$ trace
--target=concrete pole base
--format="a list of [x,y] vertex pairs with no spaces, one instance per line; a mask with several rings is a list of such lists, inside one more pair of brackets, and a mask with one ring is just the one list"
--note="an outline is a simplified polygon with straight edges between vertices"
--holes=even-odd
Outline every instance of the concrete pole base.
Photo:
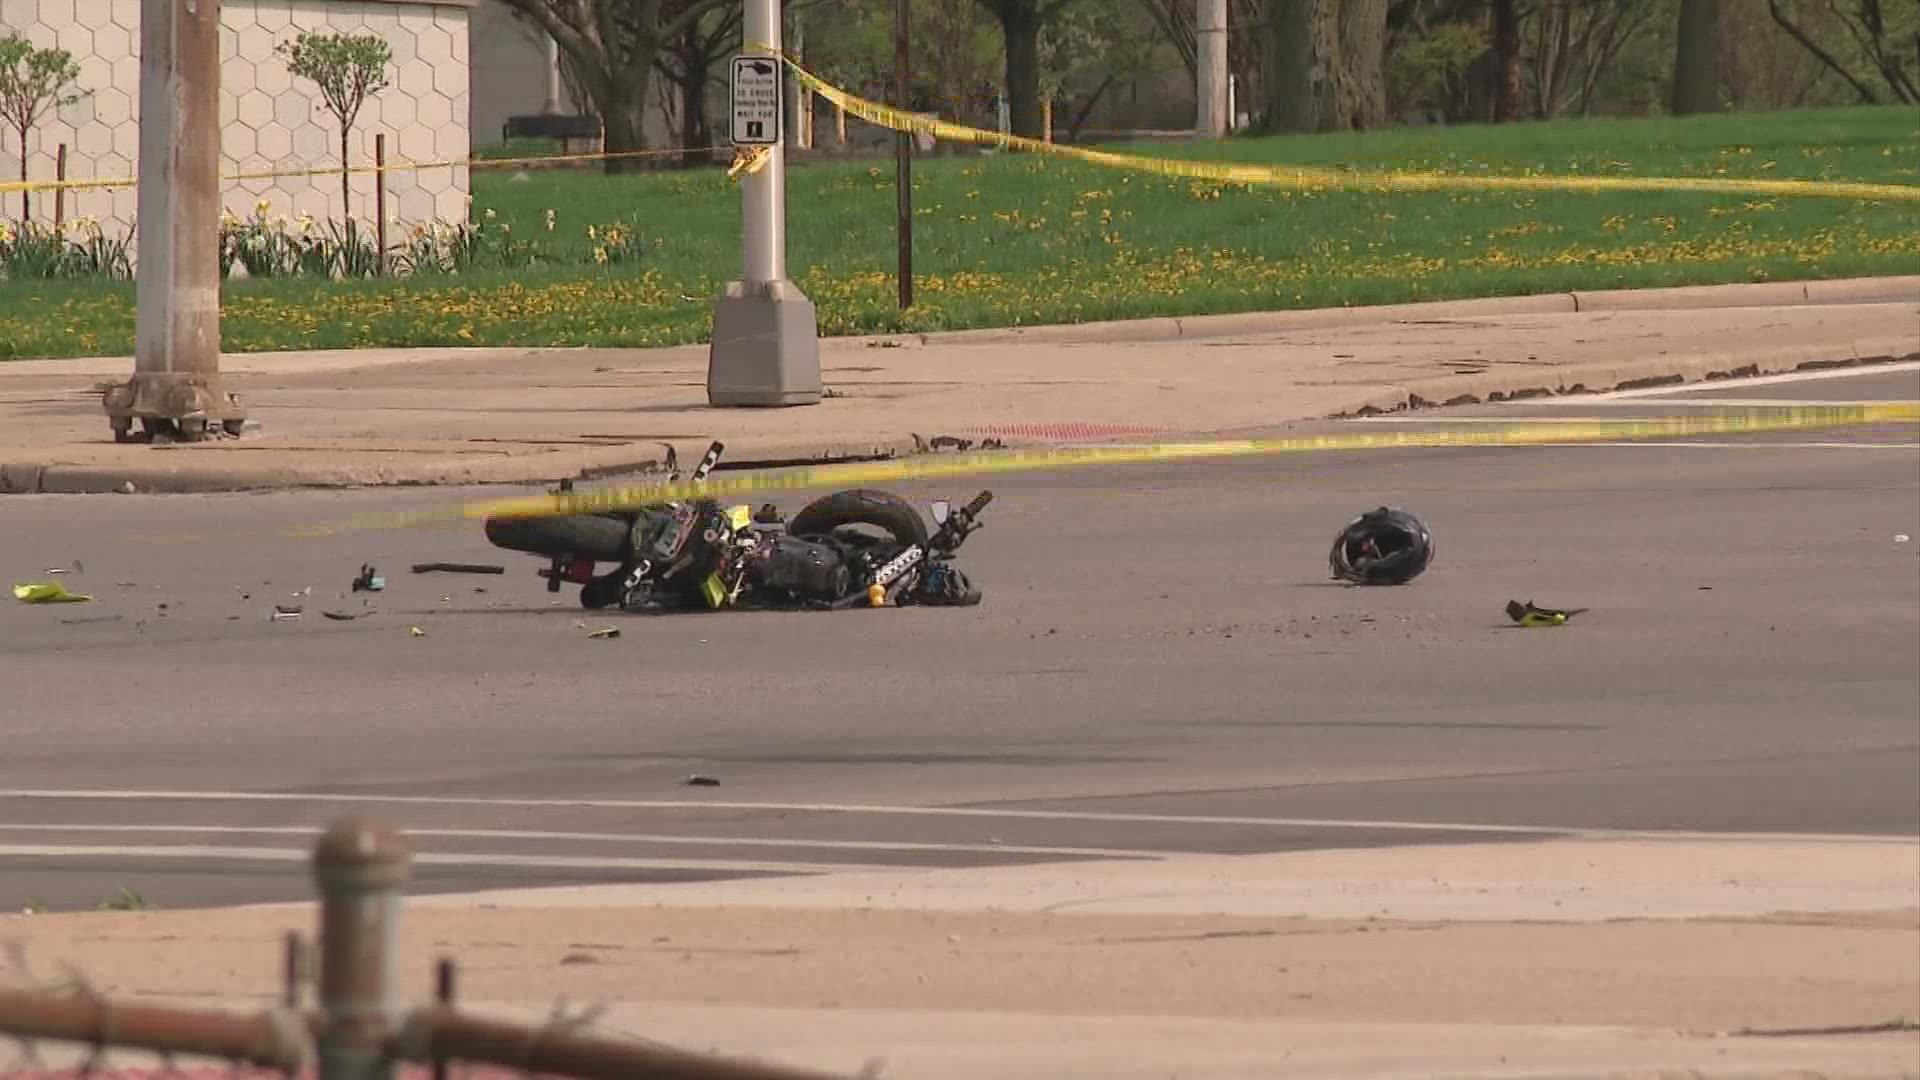
[[246,418],[238,395],[225,391],[220,373],[178,372],[135,373],[130,380],[105,390],[102,400],[117,442],[141,441],[132,431],[135,419],[141,421],[148,439],[158,434],[182,441],[195,441],[221,432],[238,436]]
[[733,282],[715,305],[709,358],[708,387],[709,404],[716,407],[774,407],[817,404],[822,394],[815,304],[790,282],[777,280],[756,289],[742,282]]

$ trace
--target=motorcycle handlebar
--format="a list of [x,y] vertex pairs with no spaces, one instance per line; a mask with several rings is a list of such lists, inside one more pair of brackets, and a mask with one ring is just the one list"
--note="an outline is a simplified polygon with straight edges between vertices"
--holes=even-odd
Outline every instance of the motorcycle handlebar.
[[965,507],[963,512],[969,517],[977,516],[995,497],[991,491],[982,491]]

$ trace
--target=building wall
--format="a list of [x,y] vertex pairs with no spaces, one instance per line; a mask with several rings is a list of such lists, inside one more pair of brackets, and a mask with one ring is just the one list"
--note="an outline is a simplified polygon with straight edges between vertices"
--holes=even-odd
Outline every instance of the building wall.
[[[376,133],[386,133],[389,162],[464,159],[470,154],[468,24],[472,0],[223,0],[221,99],[223,175],[338,167],[340,160],[338,125],[312,84],[292,78],[275,47],[305,30],[378,34],[392,46],[390,85],[364,107],[348,148],[355,165],[372,163]],[[28,173],[32,179],[53,179],[58,145],[67,145],[69,179],[132,177],[137,173],[139,93],[139,0],[0,0],[0,31],[21,32],[41,47],[57,46],[70,51],[82,69],[78,87],[92,93],[41,124],[28,138]],[[344,216],[338,173],[328,176],[239,179],[223,183],[223,206],[244,218],[262,198],[272,203],[272,214],[338,220]],[[464,220],[467,213],[467,168],[395,171],[388,175],[389,215],[404,224]],[[80,190],[66,194],[67,216],[98,218],[111,236],[133,227],[137,201],[132,187],[110,191]],[[361,173],[353,178],[353,217],[368,221],[374,216],[374,177]],[[18,176],[19,150],[10,138],[0,149],[0,176]],[[51,221],[53,198],[44,192],[35,199],[34,218]],[[9,198],[9,216],[18,216],[19,205]]]
[[[470,108],[470,126],[476,146],[500,143],[506,122],[512,116],[539,114],[545,102],[549,73],[545,35],[497,0],[483,0],[473,8],[470,35],[470,50],[475,78]],[[562,108],[569,108],[572,103],[563,101]]]

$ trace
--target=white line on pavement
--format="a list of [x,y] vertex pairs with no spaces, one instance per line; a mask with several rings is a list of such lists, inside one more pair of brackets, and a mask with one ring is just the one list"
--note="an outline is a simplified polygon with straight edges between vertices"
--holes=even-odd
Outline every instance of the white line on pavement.
[[[1522,424],[1587,424],[1632,422],[1589,416],[1498,416],[1476,415],[1461,416],[1435,415],[1413,412],[1352,418],[1352,423],[1451,424],[1517,425]],[[1906,400],[1878,400],[1834,401],[1730,398],[1679,401],[1591,403],[1596,406],[1638,408],[1692,405],[1735,408],[1757,408],[1768,407],[1791,408],[1899,406],[1911,407],[1920,403]],[[1579,405],[1583,407],[1588,403],[1556,402],[1561,405]]]
[[1662,840],[1691,839],[1828,842],[1886,842],[1886,835],[1872,835],[1632,830],[1564,826],[1105,812],[1079,812],[977,807],[908,806],[860,804],[591,799],[523,799],[492,797],[310,793],[121,790],[0,789],[0,799],[61,801],[245,802],[488,807],[498,809],[544,809],[567,808],[681,811],[719,810],[733,812],[795,813],[1002,819],[1052,821],[1361,830]]
[[[980,853],[1075,857],[1157,859],[1187,851],[895,841],[872,841],[646,834],[527,830],[409,828],[406,835],[416,838],[563,841],[642,844],[806,848],[835,850]],[[3,823],[0,831],[21,833],[252,835],[282,835],[313,836],[314,828],[291,827],[124,824],[31,824]]]
[[[616,857],[554,856],[486,853],[420,852],[411,856],[415,864],[496,868],[531,868],[580,870],[689,871],[784,874],[813,874],[843,872],[898,872],[899,865],[835,863],[815,863],[732,860],[679,860]],[[0,858],[122,859],[143,858],[170,860],[227,860],[308,863],[312,858],[311,849],[194,845],[117,846],[0,844]]]
[[1737,379],[1717,380],[1713,383],[1688,383],[1610,391],[1580,398],[1583,402],[1652,397],[1658,397],[1716,386],[1743,387],[1772,385],[1920,371],[1920,361],[1904,361],[1893,363],[1871,364],[1845,368],[1830,368]]

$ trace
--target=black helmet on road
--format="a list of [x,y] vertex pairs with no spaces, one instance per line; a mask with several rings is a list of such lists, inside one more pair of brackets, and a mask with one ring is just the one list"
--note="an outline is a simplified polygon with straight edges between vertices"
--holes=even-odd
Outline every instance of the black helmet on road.
[[1353,519],[1336,539],[1330,554],[1330,564],[1334,578],[1361,585],[1395,585],[1407,583],[1425,571],[1432,561],[1434,550],[1431,534],[1423,522],[1411,513],[1397,508],[1381,507]]

